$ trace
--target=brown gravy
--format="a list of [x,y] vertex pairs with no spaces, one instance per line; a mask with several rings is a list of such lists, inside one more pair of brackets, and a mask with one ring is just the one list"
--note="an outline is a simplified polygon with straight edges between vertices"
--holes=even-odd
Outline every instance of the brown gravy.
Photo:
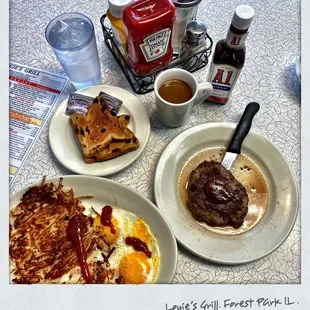
[[[235,178],[245,186],[249,198],[248,211],[242,226],[236,229],[230,226],[220,227],[212,227],[205,223],[195,221],[200,225],[213,232],[223,235],[236,235],[241,234],[250,230],[261,220],[265,213],[268,206],[269,196],[267,183],[261,171],[255,163],[245,155],[241,154],[236,159],[232,166],[231,171]],[[208,161],[212,160],[220,162],[225,154],[225,148],[221,147],[210,147],[196,154],[190,158],[183,168],[179,180],[179,193],[184,206],[186,207],[187,195],[187,186],[190,174],[198,165],[204,161]]]
[[172,79],[163,83],[160,87],[158,91],[159,95],[166,101],[170,103],[179,104],[184,103],[188,101],[192,98],[193,95],[191,87],[185,82],[181,80],[176,79]]

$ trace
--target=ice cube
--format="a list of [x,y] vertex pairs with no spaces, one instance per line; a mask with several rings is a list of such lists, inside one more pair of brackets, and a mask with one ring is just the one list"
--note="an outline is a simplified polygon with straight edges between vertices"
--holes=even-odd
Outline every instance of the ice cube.
[[68,24],[61,20],[58,20],[51,30],[52,32],[59,33],[63,32],[67,29],[69,28]]
[[71,36],[72,40],[76,42],[80,42],[83,35],[83,32],[77,29],[73,28],[71,28],[70,31]]
[[67,29],[59,33],[59,36],[64,40],[68,40],[68,41],[72,39],[71,34],[70,28]]
[[65,48],[68,47],[69,42],[71,39],[71,35],[69,31],[69,25],[65,22],[61,20],[58,20],[52,28],[50,33],[49,37],[53,45],[55,45],[61,48]]
[[53,27],[52,26],[51,32],[56,33],[60,30],[62,26],[61,21],[58,20]]
[[77,20],[72,21],[72,28],[79,29],[83,29],[85,25],[85,21],[81,19],[77,19]]
[[58,44],[60,48],[67,48],[69,45],[69,43],[70,38],[66,38],[66,34],[64,38],[62,35],[59,35],[58,38],[58,42],[57,46]]
[[84,21],[81,19],[74,19],[76,20],[72,20],[70,27],[70,33],[75,46],[78,46],[84,43],[84,41],[88,38],[85,38],[85,25],[86,27],[85,21]]

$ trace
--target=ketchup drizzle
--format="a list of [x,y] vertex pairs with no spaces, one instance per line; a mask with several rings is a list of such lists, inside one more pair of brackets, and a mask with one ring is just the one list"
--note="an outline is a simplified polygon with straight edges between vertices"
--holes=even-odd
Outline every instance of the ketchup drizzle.
[[112,218],[112,207],[108,205],[102,208],[101,218],[100,216],[101,224],[104,226],[106,226],[110,227],[110,230],[113,235],[114,233],[115,235],[116,231],[113,224],[111,220]]
[[152,256],[152,252],[150,252],[146,244],[141,239],[134,237],[126,237],[125,241],[127,245],[130,245],[137,251],[143,252],[148,258],[151,258]]
[[67,229],[67,234],[70,240],[72,241],[76,251],[80,265],[82,274],[84,279],[87,284],[91,284],[92,282],[92,278],[90,273],[88,267],[86,260],[86,255],[82,240],[81,229],[81,217],[78,215],[74,215],[70,220]]

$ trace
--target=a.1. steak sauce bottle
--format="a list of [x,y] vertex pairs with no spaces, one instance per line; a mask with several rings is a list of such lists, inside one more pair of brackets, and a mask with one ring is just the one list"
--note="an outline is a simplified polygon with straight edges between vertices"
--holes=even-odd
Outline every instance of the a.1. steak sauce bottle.
[[245,42],[248,32],[249,27],[252,21],[254,15],[254,11],[250,6],[244,5],[239,5],[236,9],[229,29],[226,38],[217,42],[212,60],[208,77],[208,81],[212,83],[214,91],[211,96],[206,99],[208,101],[225,104],[228,100],[236,83],[245,62],[246,50]]

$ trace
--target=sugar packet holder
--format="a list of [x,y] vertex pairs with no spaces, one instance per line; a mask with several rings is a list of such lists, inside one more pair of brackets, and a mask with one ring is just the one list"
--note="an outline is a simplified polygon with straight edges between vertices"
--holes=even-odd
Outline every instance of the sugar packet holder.
[[[93,102],[94,98],[92,97],[87,96],[75,93],[71,93],[69,96],[67,105],[65,113],[66,115],[70,115],[74,113],[79,113],[85,115],[87,114],[88,109]],[[98,96],[103,96],[107,104],[111,109],[111,110],[116,116],[123,102],[119,99],[112,96],[106,93],[101,91]]]

